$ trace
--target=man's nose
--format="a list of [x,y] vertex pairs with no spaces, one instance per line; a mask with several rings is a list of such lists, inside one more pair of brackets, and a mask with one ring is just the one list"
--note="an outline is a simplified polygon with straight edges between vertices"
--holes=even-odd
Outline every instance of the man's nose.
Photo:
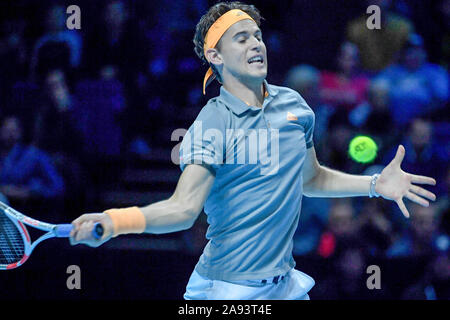
[[251,50],[256,50],[254,51],[260,52],[262,47],[261,43],[260,39],[259,41],[256,37],[251,37]]

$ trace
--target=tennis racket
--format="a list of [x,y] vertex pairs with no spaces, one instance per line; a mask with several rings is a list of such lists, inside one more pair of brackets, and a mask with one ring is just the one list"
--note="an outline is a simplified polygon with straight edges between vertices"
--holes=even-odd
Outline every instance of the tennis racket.
[[[0,201],[0,270],[8,270],[16,268],[24,264],[27,260],[36,246],[43,241],[52,238],[68,238],[72,229],[72,224],[51,224],[39,221],[35,219],[28,217]],[[30,236],[25,225],[47,232],[32,243]],[[98,222],[93,229],[93,235],[96,239],[100,239],[103,234],[103,226]]]

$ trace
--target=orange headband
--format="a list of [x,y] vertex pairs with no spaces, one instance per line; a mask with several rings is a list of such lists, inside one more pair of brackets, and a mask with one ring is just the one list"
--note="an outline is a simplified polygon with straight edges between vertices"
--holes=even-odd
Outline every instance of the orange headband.
[[[215,21],[209,29],[205,37],[204,46],[204,54],[206,58],[206,52],[207,50],[215,47],[220,39],[223,35],[231,26],[237,22],[245,19],[249,19],[254,21],[248,14],[241,10],[237,9],[232,9],[224,14]],[[206,91],[205,90],[208,85],[215,79],[215,75],[210,67],[204,77],[203,86],[203,94],[205,95]]]

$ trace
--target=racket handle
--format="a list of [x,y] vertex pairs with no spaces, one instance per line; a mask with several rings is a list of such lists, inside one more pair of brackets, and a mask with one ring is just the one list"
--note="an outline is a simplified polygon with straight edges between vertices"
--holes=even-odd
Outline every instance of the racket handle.
[[92,234],[95,239],[100,239],[103,235],[104,231],[103,227],[101,223],[96,223],[95,222],[94,227],[92,231]]
[[73,227],[72,224],[58,224],[55,229],[55,233],[56,237],[62,238],[66,238],[70,236],[70,233]]
[[[72,224],[59,224],[56,226],[55,233],[56,237],[63,238],[69,237],[73,226]],[[95,239],[100,239],[103,235],[104,230],[102,225],[100,224],[102,223],[95,223],[93,229],[92,234]]]

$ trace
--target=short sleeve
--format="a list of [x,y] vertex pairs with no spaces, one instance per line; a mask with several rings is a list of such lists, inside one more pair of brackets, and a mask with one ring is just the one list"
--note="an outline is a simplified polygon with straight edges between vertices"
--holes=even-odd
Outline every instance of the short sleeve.
[[306,147],[308,149],[314,146],[313,139],[313,135],[315,120],[315,116],[313,111],[308,125],[305,129],[307,130],[306,131],[305,135]]
[[296,93],[299,100],[299,107],[301,110],[301,116],[300,118],[302,122],[302,124],[305,130],[305,134],[306,148],[308,149],[312,147],[313,147],[314,143],[313,142],[313,135],[315,123],[315,114],[314,112],[300,94]]
[[221,115],[213,104],[207,104],[199,114],[197,118],[187,131],[180,146],[180,167],[182,172],[186,166],[190,164],[206,164],[212,170],[217,171],[224,162],[225,121]]

